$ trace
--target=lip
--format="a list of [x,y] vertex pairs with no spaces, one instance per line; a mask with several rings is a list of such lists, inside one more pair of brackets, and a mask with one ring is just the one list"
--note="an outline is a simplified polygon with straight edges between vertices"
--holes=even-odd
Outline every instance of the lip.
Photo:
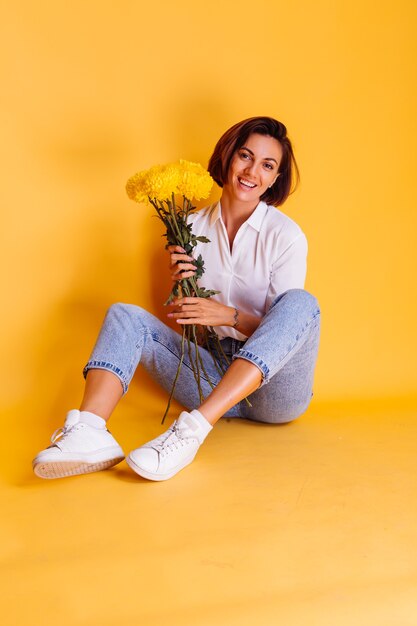
[[[250,191],[256,188],[257,186],[257,184],[247,178],[241,176],[237,176],[237,181],[239,185],[240,188],[246,190],[246,191]],[[240,181],[245,181],[254,186],[250,187]]]

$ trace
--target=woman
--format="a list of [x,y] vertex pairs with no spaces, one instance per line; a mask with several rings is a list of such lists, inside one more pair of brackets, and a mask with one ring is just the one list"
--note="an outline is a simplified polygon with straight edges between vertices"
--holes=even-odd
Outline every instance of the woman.
[[[221,201],[192,215],[193,233],[206,235],[211,241],[194,251],[204,255],[206,271],[199,284],[221,292],[209,299],[189,297],[176,299],[167,315],[179,324],[200,324],[214,327],[221,340],[222,349],[232,363],[222,377],[207,348],[199,348],[212,385],[203,375],[201,380],[205,399],[201,404],[192,371],[186,355],[174,396],[187,410],[160,436],[130,452],[126,461],[135,472],[150,480],[166,480],[192,462],[200,446],[221,416],[238,417],[274,424],[292,421],[306,411],[310,402],[320,334],[320,311],[316,298],[304,290],[306,270],[307,241],[300,227],[276,208],[288,197],[298,170],[284,124],[268,117],[255,117],[236,124],[219,139],[209,163],[209,171],[222,190]],[[118,303],[110,307],[85,370],[86,386],[80,409],[68,411],[64,426],[52,439],[53,445],[38,454],[33,463],[35,473],[42,478],[55,478],[105,469],[121,461],[125,455],[105,425],[118,402],[126,392],[139,362],[169,392],[179,361],[181,336],[139,306]],[[192,260],[179,246],[170,246],[172,280],[190,277],[196,272]],[[249,396],[251,407],[244,399]]]

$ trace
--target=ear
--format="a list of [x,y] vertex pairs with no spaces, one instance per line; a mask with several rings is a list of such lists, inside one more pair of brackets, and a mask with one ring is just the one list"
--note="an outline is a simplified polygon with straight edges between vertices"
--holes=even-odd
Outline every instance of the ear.
[[274,180],[268,188],[271,188],[275,183],[277,179],[280,175],[280,173],[278,173],[275,178]]

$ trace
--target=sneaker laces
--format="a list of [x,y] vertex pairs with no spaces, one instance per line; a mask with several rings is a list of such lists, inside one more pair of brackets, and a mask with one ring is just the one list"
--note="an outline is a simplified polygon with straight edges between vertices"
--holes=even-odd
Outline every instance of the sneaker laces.
[[163,453],[187,445],[188,440],[181,435],[181,429],[176,420],[167,431],[155,439],[150,446],[159,452]]
[[74,425],[60,427],[54,431],[54,432],[51,437],[51,441],[53,445],[56,445],[57,440],[59,443],[65,440],[65,439],[68,435],[74,428],[74,431],[78,425],[79,427],[79,424],[72,424]]

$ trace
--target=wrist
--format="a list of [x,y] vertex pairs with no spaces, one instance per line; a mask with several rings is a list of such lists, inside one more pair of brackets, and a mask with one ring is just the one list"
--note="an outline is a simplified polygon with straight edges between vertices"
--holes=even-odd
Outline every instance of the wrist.
[[233,314],[233,318],[231,323],[231,327],[233,328],[237,328],[239,324],[239,312],[237,308],[233,307],[234,312]]

